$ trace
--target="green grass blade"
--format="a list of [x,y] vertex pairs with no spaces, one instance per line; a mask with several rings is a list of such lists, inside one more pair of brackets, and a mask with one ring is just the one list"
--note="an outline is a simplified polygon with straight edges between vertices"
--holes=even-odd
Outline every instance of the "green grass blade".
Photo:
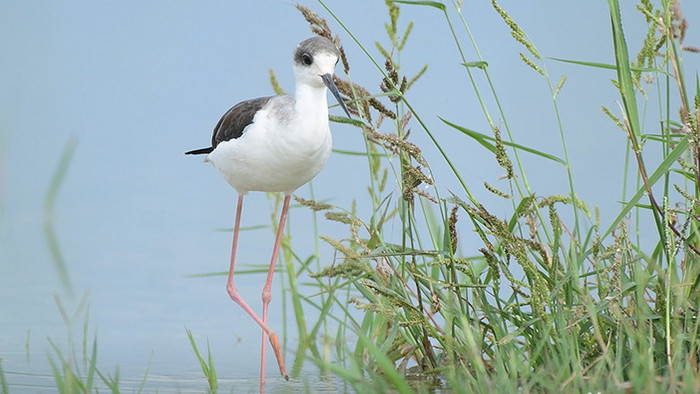
[[484,70],[488,67],[488,63],[485,61],[471,61],[473,62],[460,63],[467,68],[477,68],[483,70]]
[[[548,57],[549,59],[560,62],[578,65],[595,68],[610,70],[617,70],[617,66],[613,64],[596,62],[586,61],[582,61],[552,57]],[[637,72],[641,72],[656,73],[665,74],[667,73],[663,70],[655,68],[649,68],[631,67],[630,70]]]
[[[491,136],[468,129],[448,121],[440,117],[437,117],[446,124],[454,128],[472,138],[491,152],[496,153],[496,146],[490,142],[495,142],[495,138]],[[536,155],[546,159],[554,161],[566,166],[566,162],[560,158],[547,153],[515,143],[503,140],[504,145]]]
[[204,359],[200,353],[193,335],[191,331],[186,327],[185,327],[190,343],[197,359],[200,364],[202,371],[206,378],[210,388],[210,392],[216,392],[218,388],[218,382],[209,345],[207,342],[207,348],[209,353],[208,356],[209,363]]
[[410,5],[414,5],[425,6],[436,8],[444,12],[446,10],[446,6],[441,3],[433,1],[413,0],[391,0],[391,3]]
[[[665,158],[659,165],[649,178],[649,186],[651,187],[669,171],[671,167],[679,157],[685,153],[688,148],[690,137],[686,137],[680,141],[672,151]],[[632,197],[629,201],[627,201],[618,215],[613,221],[602,237],[604,239],[610,234],[635,206],[637,206],[639,201],[646,193],[646,189],[643,185]]]
[[9,393],[9,387],[2,364],[2,357],[0,357],[0,388],[2,388],[2,393]]
[[48,359],[54,378],[54,380],[56,387],[61,394],[66,393],[67,391],[65,382],[61,373],[53,358],[54,357],[49,356]]
[[86,381],[86,392],[92,392],[92,387],[94,383],[95,374],[96,370],[97,348],[97,336],[95,335],[93,339],[93,342],[91,355],[88,361],[89,362]]
[[149,361],[145,370],[143,378],[141,380],[139,387],[137,391],[137,394],[141,394],[143,391],[145,387],[148,378],[152,360],[153,355],[152,351],[150,358],[149,356]]
[[208,355],[207,359],[208,359],[209,372],[208,379],[211,391],[215,393],[218,389],[218,383],[216,371],[213,358],[213,354],[211,351],[209,340],[207,340],[207,349]]
[[192,333],[187,327],[186,331],[191,345],[197,359],[200,364],[201,368],[205,375],[209,374],[208,373],[208,367],[205,361],[201,355],[199,351],[196,343]]
[[609,5],[612,29],[613,42],[618,80],[626,114],[629,125],[634,136],[639,136],[640,132],[640,127],[638,110],[632,72],[630,66],[628,49],[622,26],[622,22],[618,0],[607,0]]
[[77,145],[77,139],[73,138],[68,141],[65,147],[58,165],[52,179],[44,201],[44,231],[52,258],[61,283],[64,289],[69,296],[73,296],[73,289],[72,284],[53,226],[54,209],[59,191],[63,183],[76,149]]
[[389,155],[385,153],[375,152],[368,152],[360,151],[362,152],[344,150],[338,149],[333,149],[332,152],[335,153],[344,155],[370,157],[376,157],[387,158],[391,157]]
[[398,372],[393,362],[387,357],[386,353],[379,349],[375,343],[367,338],[364,333],[360,331],[359,334],[359,340],[367,350],[370,355],[374,358],[382,372],[384,377],[392,386],[397,392],[407,394],[413,393],[413,391],[402,376]]

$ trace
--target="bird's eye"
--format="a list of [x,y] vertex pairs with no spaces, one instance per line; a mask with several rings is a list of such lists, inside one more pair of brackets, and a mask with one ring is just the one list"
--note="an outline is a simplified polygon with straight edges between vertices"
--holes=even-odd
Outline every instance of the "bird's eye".
[[302,61],[305,65],[311,65],[313,61],[313,59],[311,55],[307,53],[303,53],[301,57]]

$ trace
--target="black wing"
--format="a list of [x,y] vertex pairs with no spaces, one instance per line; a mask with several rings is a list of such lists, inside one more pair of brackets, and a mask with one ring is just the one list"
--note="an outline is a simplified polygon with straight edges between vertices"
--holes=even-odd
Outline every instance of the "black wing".
[[270,96],[268,97],[262,97],[244,101],[237,104],[227,111],[222,117],[214,128],[211,147],[198,149],[186,152],[185,154],[200,154],[211,153],[219,143],[233,139],[239,138],[243,133],[245,127],[251,124],[256,113],[267,104],[269,100],[276,96]]

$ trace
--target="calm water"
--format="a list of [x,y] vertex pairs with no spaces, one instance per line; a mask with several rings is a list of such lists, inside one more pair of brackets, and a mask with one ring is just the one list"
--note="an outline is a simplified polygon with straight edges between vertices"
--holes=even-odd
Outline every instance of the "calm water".
[[[56,389],[48,358],[58,361],[59,357],[50,344],[55,343],[63,357],[74,360],[85,376],[83,349],[84,328],[87,321],[87,354],[90,355],[93,338],[97,337],[97,366],[102,373],[114,376],[118,366],[120,387],[127,392],[138,388],[145,375],[147,391],[203,392],[208,387],[185,332],[190,328],[203,355],[209,340],[220,382],[221,392],[258,392],[260,329],[227,295],[225,289],[226,276],[186,277],[191,274],[224,271],[227,267],[231,232],[209,229],[193,231],[190,239],[172,241],[164,235],[183,233],[179,228],[143,231],[144,223],[133,216],[142,240],[130,234],[131,229],[103,228],[95,232],[75,225],[65,212],[74,212],[74,207],[65,208],[59,203],[53,224],[60,258],[66,267],[68,281],[63,281],[47,240],[40,198],[15,198],[12,192],[7,204],[18,208],[3,212],[3,236],[0,240],[0,357],[11,392],[52,392]],[[276,362],[268,349],[268,392],[296,392],[307,387],[314,392],[339,391],[343,383],[331,378],[320,377],[317,367],[306,365],[300,376],[287,383],[278,376]],[[246,260],[266,266],[272,238],[270,227],[242,233],[241,238],[247,240],[241,250],[241,268],[252,267]],[[240,275],[236,284],[254,309],[260,310],[260,293],[265,274]],[[264,195],[249,198],[246,221],[265,225],[269,218],[268,202]],[[280,284],[281,275],[277,275],[271,309],[270,324],[281,336],[285,335]],[[297,341],[293,323],[287,325],[285,348],[286,363],[291,366]],[[218,256],[214,259],[176,256],[173,250],[190,250],[193,255]],[[207,239],[220,245],[207,251]],[[304,215],[299,213],[296,222],[302,221]]]
[[[340,379],[330,376],[320,376],[309,374],[285,381],[280,379],[268,379],[265,388],[267,392],[280,393],[298,393],[302,392],[325,393],[333,393],[342,392],[350,389]],[[149,374],[146,381],[143,385],[143,392],[156,392],[200,393],[208,391],[208,387],[200,375],[184,376],[177,376]],[[11,383],[10,388],[11,392],[23,392],[46,393],[55,392],[56,388],[53,376],[48,374],[28,373],[5,371],[6,377]],[[259,393],[258,379],[239,379],[219,378],[219,393],[235,392],[240,393]],[[122,378],[120,386],[122,392],[137,392],[142,386],[141,379]],[[99,381],[94,387],[102,391],[107,391],[108,387]]]
[[[0,294],[3,304],[0,314],[0,357],[11,392],[54,392],[56,387],[48,358],[58,361],[59,356],[49,343],[55,343],[64,358],[74,360],[85,377],[83,350],[83,331],[87,320],[87,353],[89,357],[93,339],[97,336],[97,366],[102,373],[114,376],[118,366],[120,388],[127,392],[138,389],[145,375],[147,392],[158,390],[168,392],[201,392],[206,390],[207,384],[187,338],[185,326],[192,331],[205,358],[207,339],[214,356],[221,392],[258,392],[260,329],[227,296],[224,289],[225,276],[201,278],[188,278],[163,270],[162,275],[150,275],[146,281],[141,271],[131,272],[128,264],[123,264],[120,276],[101,273],[87,267],[79,273],[69,271],[74,295],[60,282],[48,256],[38,257],[47,253],[40,236],[36,244],[23,252],[38,256],[22,264],[3,264],[0,279]],[[266,388],[271,392],[296,392],[309,390],[315,392],[336,392],[342,389],[342,381],[319,376],[317,368],[307,365],[300,376],[286,382],[278,376],[274,358],[268,349],[268,380]],[[259,282],[265,279],[261,274],[239,279],[240,290],[253,295],[249,297],[252,307],[259,309]],[[271,326],[281,334],[284,330],[280,315],[280,297],[271,304]],[[293,361],[296,333],[287,330],[286,361],[290,366]],[[91,277],[99,283],[79,292],[77,288]],[[13,261],[7,252],[15,249],[3,245],[2,262]]]

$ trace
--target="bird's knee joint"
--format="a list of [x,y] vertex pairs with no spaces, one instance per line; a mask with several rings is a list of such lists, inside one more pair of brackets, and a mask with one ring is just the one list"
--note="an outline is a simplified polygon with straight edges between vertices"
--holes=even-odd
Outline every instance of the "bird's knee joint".
[[270,293],[269,291],[267,292],[263,291],[262,296],[263,303],[268,303],[271,301],[272,297],[271,291]]
[[227,288],[227,292],[232,300],[235,301],[236,301],[241,298],[240,297],[236,288],[233,284],[228,284],[226,290]]

